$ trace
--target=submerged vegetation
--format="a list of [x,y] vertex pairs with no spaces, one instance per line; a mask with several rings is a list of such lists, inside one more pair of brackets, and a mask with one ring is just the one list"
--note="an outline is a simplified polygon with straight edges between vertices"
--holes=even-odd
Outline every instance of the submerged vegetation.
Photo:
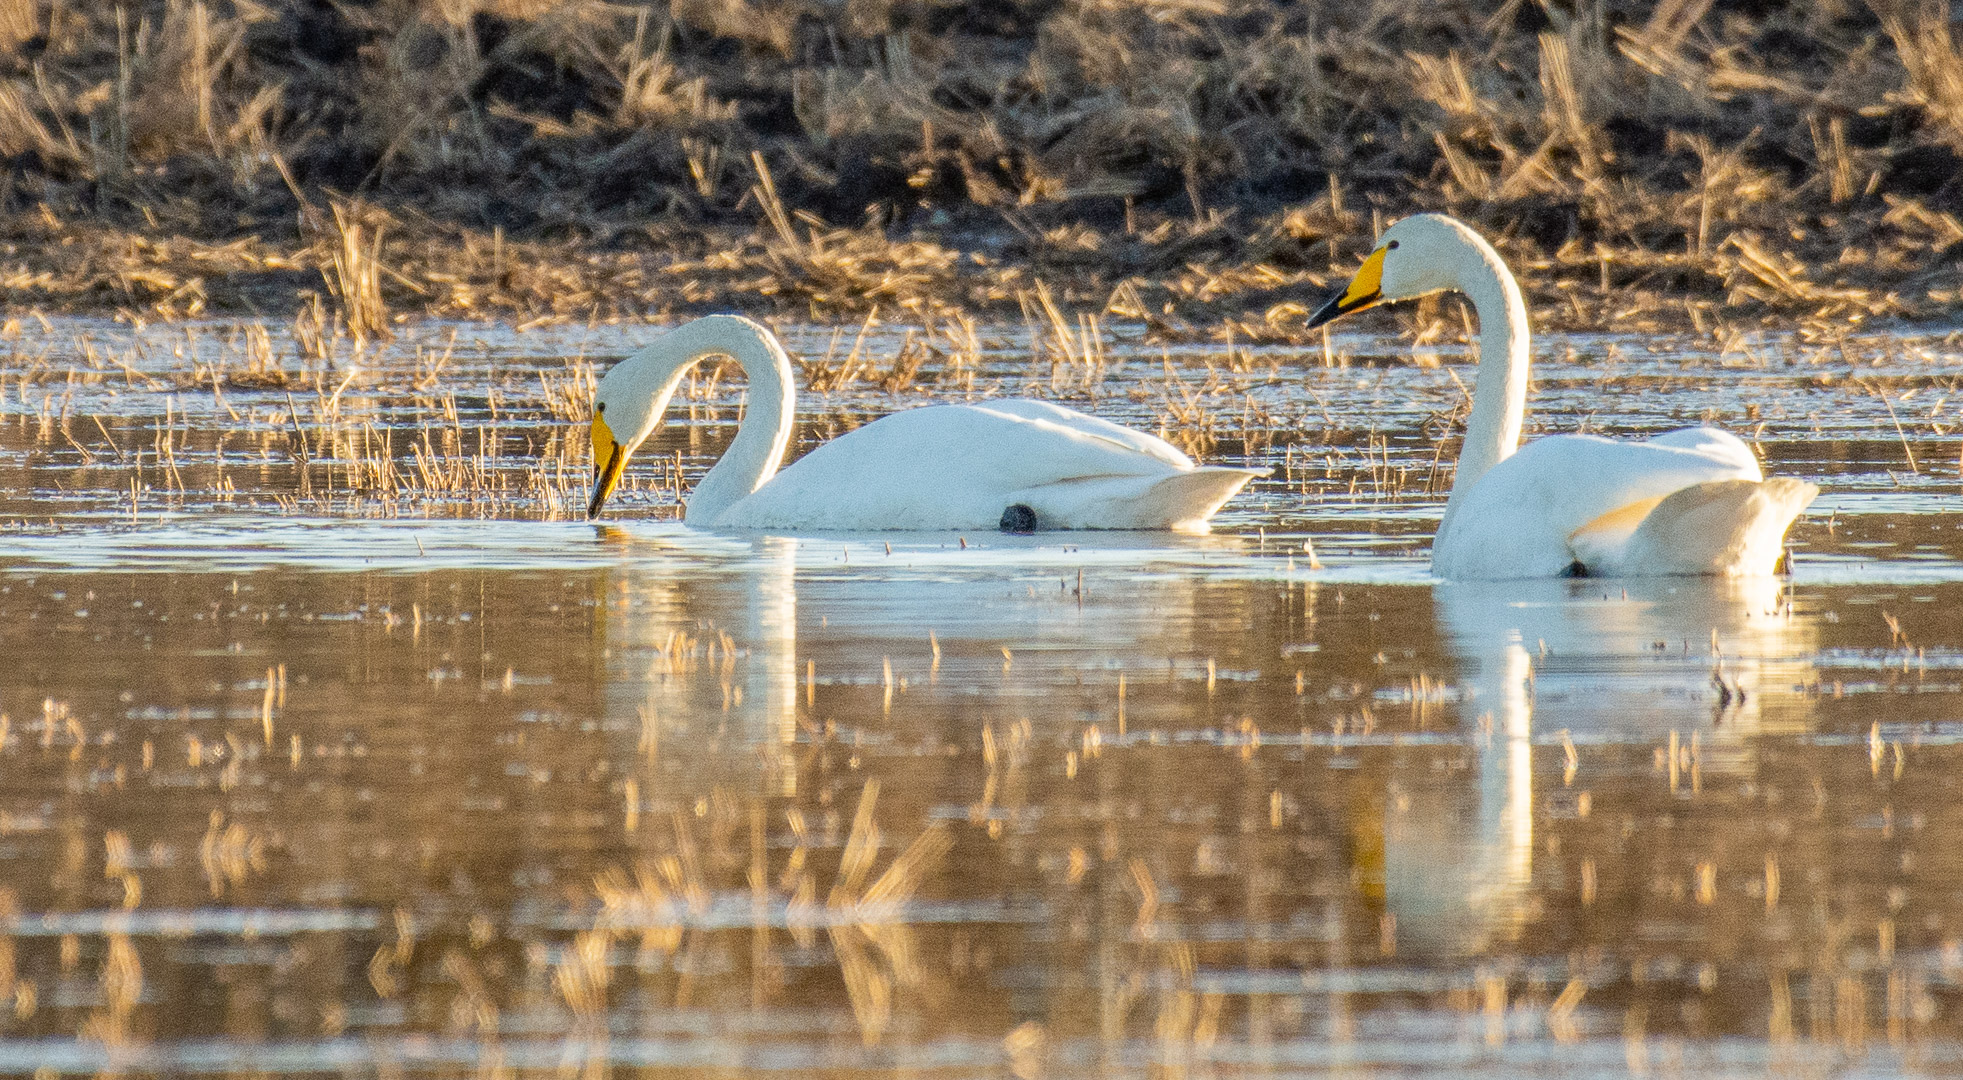
[[150,320],[221,310],[307,317],[364,341],[407,313],[582,320],[730,307],[841,316],[882,308],[940,320],[1024,311],[1106,312],[1164,335],[1232,333],[1238,340],[1303,338],[1300,301],[1349,269],[1380,224],[1413,210],[1443,209],[1480,224],[1524,274],[1542,320],[1625,326],[1773,316],[1830,322],[1953,311],[1963,270],[1963,55],[1947,3],[1756,0],[1459,0],[1328,5],[1270,0],[731,0],[159,0],[119,5],[0,0],[1,297],[17,308],[108,310]]

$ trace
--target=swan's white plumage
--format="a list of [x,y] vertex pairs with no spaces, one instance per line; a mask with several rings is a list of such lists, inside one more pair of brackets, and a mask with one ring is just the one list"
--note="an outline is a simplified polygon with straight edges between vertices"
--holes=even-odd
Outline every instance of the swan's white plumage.
[[1315,316],[1314,325],[1374,304],[1449,290],[1466,293],[1478,313],[1481,363],[1452,493],[1433,545],[1433,571],[1446,578],[1468,580],[1555,576],[1580,570],[1591,575],[1706,574],[1737,576],[1773,573],[1782,556],[1785,531],[1818,491],[1812,484],[1784,479],[1765,481],[1752,449],[1730,433],[1706,427],[1677,430],[1640,442],[1574,434],[1544,438],[1519,446],[1531,355],[1525,308],[1517,284],[1495,250],[1466,225],[1443,215],[1419,215],[1393,224],[1352,284]]
[[1578,560],[1598,574],[1723,574],[1730,577],[1772,573],[1765,561],[1769,555],[1775,568],[1782,552],[1783,535],[1790,523],[1818,494],[1815,485],[1788,478],[1761,480],[1737,479],[1705,482],[1677,490],[1657,502],[1625,536],[1618,537],[1606,531],[1579,536],[1574,545]]
[[[1578,561],[1592,573],[1609,573],[1577,552],[1573,540],[1594,522],[1633,505],[1655,501],[1691,485],[1724,480],[1758,481],[1762,474],[1748,447],[1728,433],[1709,428],[1679,430],[1649,441],[1627,441],[1588,435],[1552,436],[1531,441],[1487,471],[1461,498],[1441,527],[1433,544],[1433,567],[1439,575],[1457,580],[1553,576],[1565,573]],[[1600,544],[1591,550],[1598,555],[1608,549]]]
[[1046,401],[1012,400],[924,407],[896,412],[825,443],[781,471],[777,469],[792,420],[789,362],[767,329],[737,316],[711,316],[680,327],[608,372],[595,395],[612,427],[633,433],[623,443],[627,453],[652,432],[669,395],[690,366],[709,355],[729,355],[746,369],[752,405],[730,448],[688,500],[687,521],[696,526],[737,529],[896,530],[975,530],[996,528],[1009,505],[1028,506],[1041,529],[1205,529],[1210,516],[1258,472],[1198,466],[1166,441]]
[[1042,528],[1195,528],[1254,474],[1242,470],[1200,469],[1168,443],[1071,410],[1031,400],[982,404],[929,406],[894,413],[814,449],[746,498],[724,510],[711,522],[718,527],[925,530],[993,528],[1008,505],[1028,505]]

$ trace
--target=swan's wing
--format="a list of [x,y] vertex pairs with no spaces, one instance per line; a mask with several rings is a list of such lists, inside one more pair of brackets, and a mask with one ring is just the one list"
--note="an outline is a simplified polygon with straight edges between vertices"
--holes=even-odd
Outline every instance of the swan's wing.
[[1745,576],[1773,574],[1783,554],[1783,538],[1792,521],[1818,494],[1814,484],[1783,477],[1764,481],[1733,479],[1691,485],[1653,503],[1644,503],[1642,519],[1626,530],[1585,530],[1574,537],[1575,556],[1594,574],[1707,574]]
[[1564,572],[1575,559],[1572,540],[1579,531],[1603,530],[1594,546],[1610,542],[1610,532],[1626,538],[1646,511],[1663,498],[1691,485],[1728,480],[1759,480],[1763,475],[1748,445],[1714,428],[1680,430],[1642,443],[1580,435],[1557,436],[1535,440],[1490,470],[1460,497],[1441,526],[1433,551],[1434,570],[1443,576],[1466,580],[1553,576]]
[[1113,438],[1100,428],[1060,423],[1042,410],[1011,411],[998,402],[983,406],[954,405],[921,407],[894,413],[822,445],[778,473],[759,490],[736,503],[712,524],[722,527],[862,530],[993,529],[1017,493],[1088,479],[1160,476],[1191,469],[1180,454],[1177,462],[1139,448],[1134,440]]
[[1137,452],[1149,455],[1177,467],[1190,467],[1194,464],[1188,456],[1163,439],[1104,419],[1049,402],[1027,399],[1005,399],[980,402],[970,407],[985,411],[992,411],[1028,420],[1054,424],[1086,435],[1108,439]]

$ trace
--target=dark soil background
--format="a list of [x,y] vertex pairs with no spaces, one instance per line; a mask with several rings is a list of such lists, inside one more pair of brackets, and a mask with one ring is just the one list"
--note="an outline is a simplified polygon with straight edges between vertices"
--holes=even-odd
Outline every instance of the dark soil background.
[[1378,227],[1410,211],[1445,210],[1477,223],[1503,247],[1546,321],[1593,325],[1801,319],[1823,331],[1876,315],[1939,320],[1957,311],[1963,249],[1963,52],[1947,3],[1770,0],[1441,0],[672,0],[666,3],[522,0],[156,0],[122,5],[0,0],[0,299],[15,310],[120,310],[144,320],[223,311],[338,319],[378,334],[404,313],[556,318],[633,317],[728,308],[856,315],[878,307],[941,319],[1058,307],[1144,320],[1158,331],[1299,338],[1302,310],[1354,265]]

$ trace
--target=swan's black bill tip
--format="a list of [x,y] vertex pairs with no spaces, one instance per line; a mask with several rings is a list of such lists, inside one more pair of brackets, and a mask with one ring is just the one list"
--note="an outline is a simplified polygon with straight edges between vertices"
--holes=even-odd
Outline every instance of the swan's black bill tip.
[[1347,290],[1333,297],[1311,316],[1306,325],[1309,329],[1318,328],[1344,315],[1376,305],[1383,299],[1380,289],[1346,303]]
[[606,455],[604,466],[596,469],[595,482],[587,512],[588,521],[597,518],[618,482],[624,462],[625,451],[618,443],[614,443],[611,452]]
[[1029,506],[1022,504],[1012,504],[1003,511],[998,526],[1001,532],[1017,534],[1030,534],[1037,530],[1037,517],[1035,511]]

